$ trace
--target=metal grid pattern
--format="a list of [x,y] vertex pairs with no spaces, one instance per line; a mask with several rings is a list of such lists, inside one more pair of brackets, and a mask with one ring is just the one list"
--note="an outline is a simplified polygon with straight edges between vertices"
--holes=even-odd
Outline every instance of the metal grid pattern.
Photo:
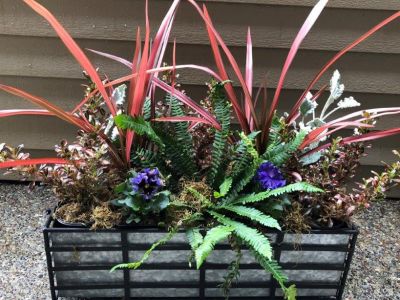
[[[137,282],[131,279],[132,270],[119,270],[124,274],[118,282],[104,282],[100,284],[84,284],[80,283],[64,285],[57,282],[57,272],[70,271],[84,272],[109,271],[114,264],[72,264],[64,265],[55,261],[54,256],[58,253],[80,253],[84,252],[91,253],[100,251],[108,253],[120,253],[124,262],[129,262],[130,251],[147,250],[152,243],[135,243],[130,240],[128,235],[134,233],[161,233],[160,229],[144,227],[125,227],[92,231],[87,228],[79,228],[60,226],[50,216],[43,229],[52,300],[58,300],[63,290],[68,292],[87,290],[97,291],[118,290],[123,294],[117,297],[105,298],[94,297],[89,299],[188,299],[225,299],[221,297],[207,295],[207,290],[215,288],[221,283],[206,280],[206,273],[218,270],[227,270],[228,263],[209,262],[204,264],[202,268],[197,271],[198,280],[189,281],[161,282]],[[357,228],[344,229],[313,230],[309,233],[313,235],[328,234],[340,235],[346,236],[347,244],[301,244],[301,251],[310,251],[342,253],[344,258],[342,263],[322,263],[282,262],[280,254],[299,250],[295,243],[286,241],[284,232],[270,231],[276,236],[272,244],[274,251],[274,257],[280,264],[285,271],[317,272],[330,271],[336,271],[340,274],[338,282],[318,280],[293,281],[298,290],[305,289],[317,291],[326,290],[335,290],[335,296],[299,295],[297,299],[318,299],[322,300],[335,299],[341,300],[352,257],[354,252],[358,232]],[[55,244],[52,239],[52,234],[94,234],[98,233],[111,233],[118,236],[120,242],[113,245],[60,245]],[[268,290],[269,297],[250,294],[236,296],[231,296],[230,299],[254,300],[261,299],[269,299],[274,300],[283,299],[282,295],[277,283],[274,279],[269,278],[265,280],[257,280],[237,283],[233,288],[238,289],[263,289]],[[131,293],[136,289],[144,289],[150,291],[157,289],[172,289],[176,291],[190,288],[197,290],[196,295],[178,297],[173,293],[169,296],[156,297],[152,295],[136,297]],[[151,263],[142,264],[139,270],[169,270],[173,271],[178,270],[192,270],[187,263],[179,262]],[[190,250],[188,245],[183,242],[177,243],[171,242],[159,248],[159,251],[173,251]],[[261,268],[255,263],[244,263],[240,265],[240,270],[256,270]],[[216,250],[230,250],[230,245],[217,245]]]

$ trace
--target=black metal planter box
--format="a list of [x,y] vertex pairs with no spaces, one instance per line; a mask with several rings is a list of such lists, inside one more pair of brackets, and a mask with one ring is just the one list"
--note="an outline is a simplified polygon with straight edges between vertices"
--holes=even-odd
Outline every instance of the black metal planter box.
[[[64,227],[49,217],[44,230],[44,236],[52,300],[62,297],[73,297],[98,299],[224,299],[218,286],[223,280],[226,270],[234,255],[227,244],[218,245],[201,270],[197,270],[188,266],[189,247],[186,242],[184,234],[179,234],[170,242],[155,251],[147,262],[139,270],[120,270],[110,273],[110,268],[118,263],[135,261],[157,240],[166,234],[155,228],[128,228],[92,231],[86,228]],[[345,283],[355,246],[358,230],[354,228],[333,230],[313,230],[309,233],[301,235],[273,232],[268,235],[273,244],[275,258],[298,289],[298,299],[341,299]],[[241,275],[237,284],[232,287],[230,299],[282,299],[282,294],[276,283],[252,258],[248,250],[243,250],[243,257],[241,265]]]

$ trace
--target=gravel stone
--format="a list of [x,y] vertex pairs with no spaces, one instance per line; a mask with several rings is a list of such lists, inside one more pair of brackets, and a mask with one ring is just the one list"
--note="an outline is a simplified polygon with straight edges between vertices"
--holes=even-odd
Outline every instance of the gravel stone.
[[[46,210],[55,206],[56,200],[49,190],[40,187],[31,192],[26,185],[18,184],[0,183],[0,296],[1,300],[50,300],[47,270],[41,229],[46,218]],[[400,200],[386,200],[378,203],[374,203],[371,208],[360,213],[353,218],[360,229],[360,233],[352,265],[350,270],[344,297],[345,300],[400,300]]]

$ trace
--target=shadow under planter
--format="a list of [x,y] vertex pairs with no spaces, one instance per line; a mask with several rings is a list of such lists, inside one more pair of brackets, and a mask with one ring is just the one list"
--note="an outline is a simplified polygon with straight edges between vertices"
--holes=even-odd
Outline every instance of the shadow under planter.
[[[138,270],[118,270],[110,274],[109,270],[116,264],[138,260],[151,245],[165,235],[165,231],[157,228],[139,227],[125,227],[112,229],[92,230],[82,227],[70,227],[62,225],[50,217],[47,221],[43,230],[50,282],[52,300],[62,297],[73,297],[99,299],[224,299],[221,290],[217,287],[223,280],[224,275],[235,254],[228,244],[219,244],[199,271],[189,266],[188,261],[191,252],[184,233],[179,233],[168,243],[154,251],[148,260]],[[290,280],[298,288],[298,299],[341,299],[355,246],[358,230],[354,228],[312,230],[308,233],[302,235],[273,231],[268,234],[274,250],[274,257],[279,263]],[[259,299],[284,299],[276,281],[255,262],[248,250],[244,249],[240,267],[240,277],[238,282],[232,286],[230,299],[254,300]]]

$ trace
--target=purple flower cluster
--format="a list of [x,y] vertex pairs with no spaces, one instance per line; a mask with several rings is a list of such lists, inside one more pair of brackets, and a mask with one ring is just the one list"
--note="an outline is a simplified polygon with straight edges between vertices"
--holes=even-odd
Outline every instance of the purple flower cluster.
[[140,172],[134,177],[130,179],[130,182],[133,190],[143,196],[144,200],[150,200],[164,185],[164,183],[160,176],[160,171],[156,168],[153,169],[147,168]]
[[286,181],[283,176],[281,172],[273,163],[269,162],[263,162],[259,167],[257,171],[255,178],[259,183],[263,189],[268,190],[272,190],[286,185]]

